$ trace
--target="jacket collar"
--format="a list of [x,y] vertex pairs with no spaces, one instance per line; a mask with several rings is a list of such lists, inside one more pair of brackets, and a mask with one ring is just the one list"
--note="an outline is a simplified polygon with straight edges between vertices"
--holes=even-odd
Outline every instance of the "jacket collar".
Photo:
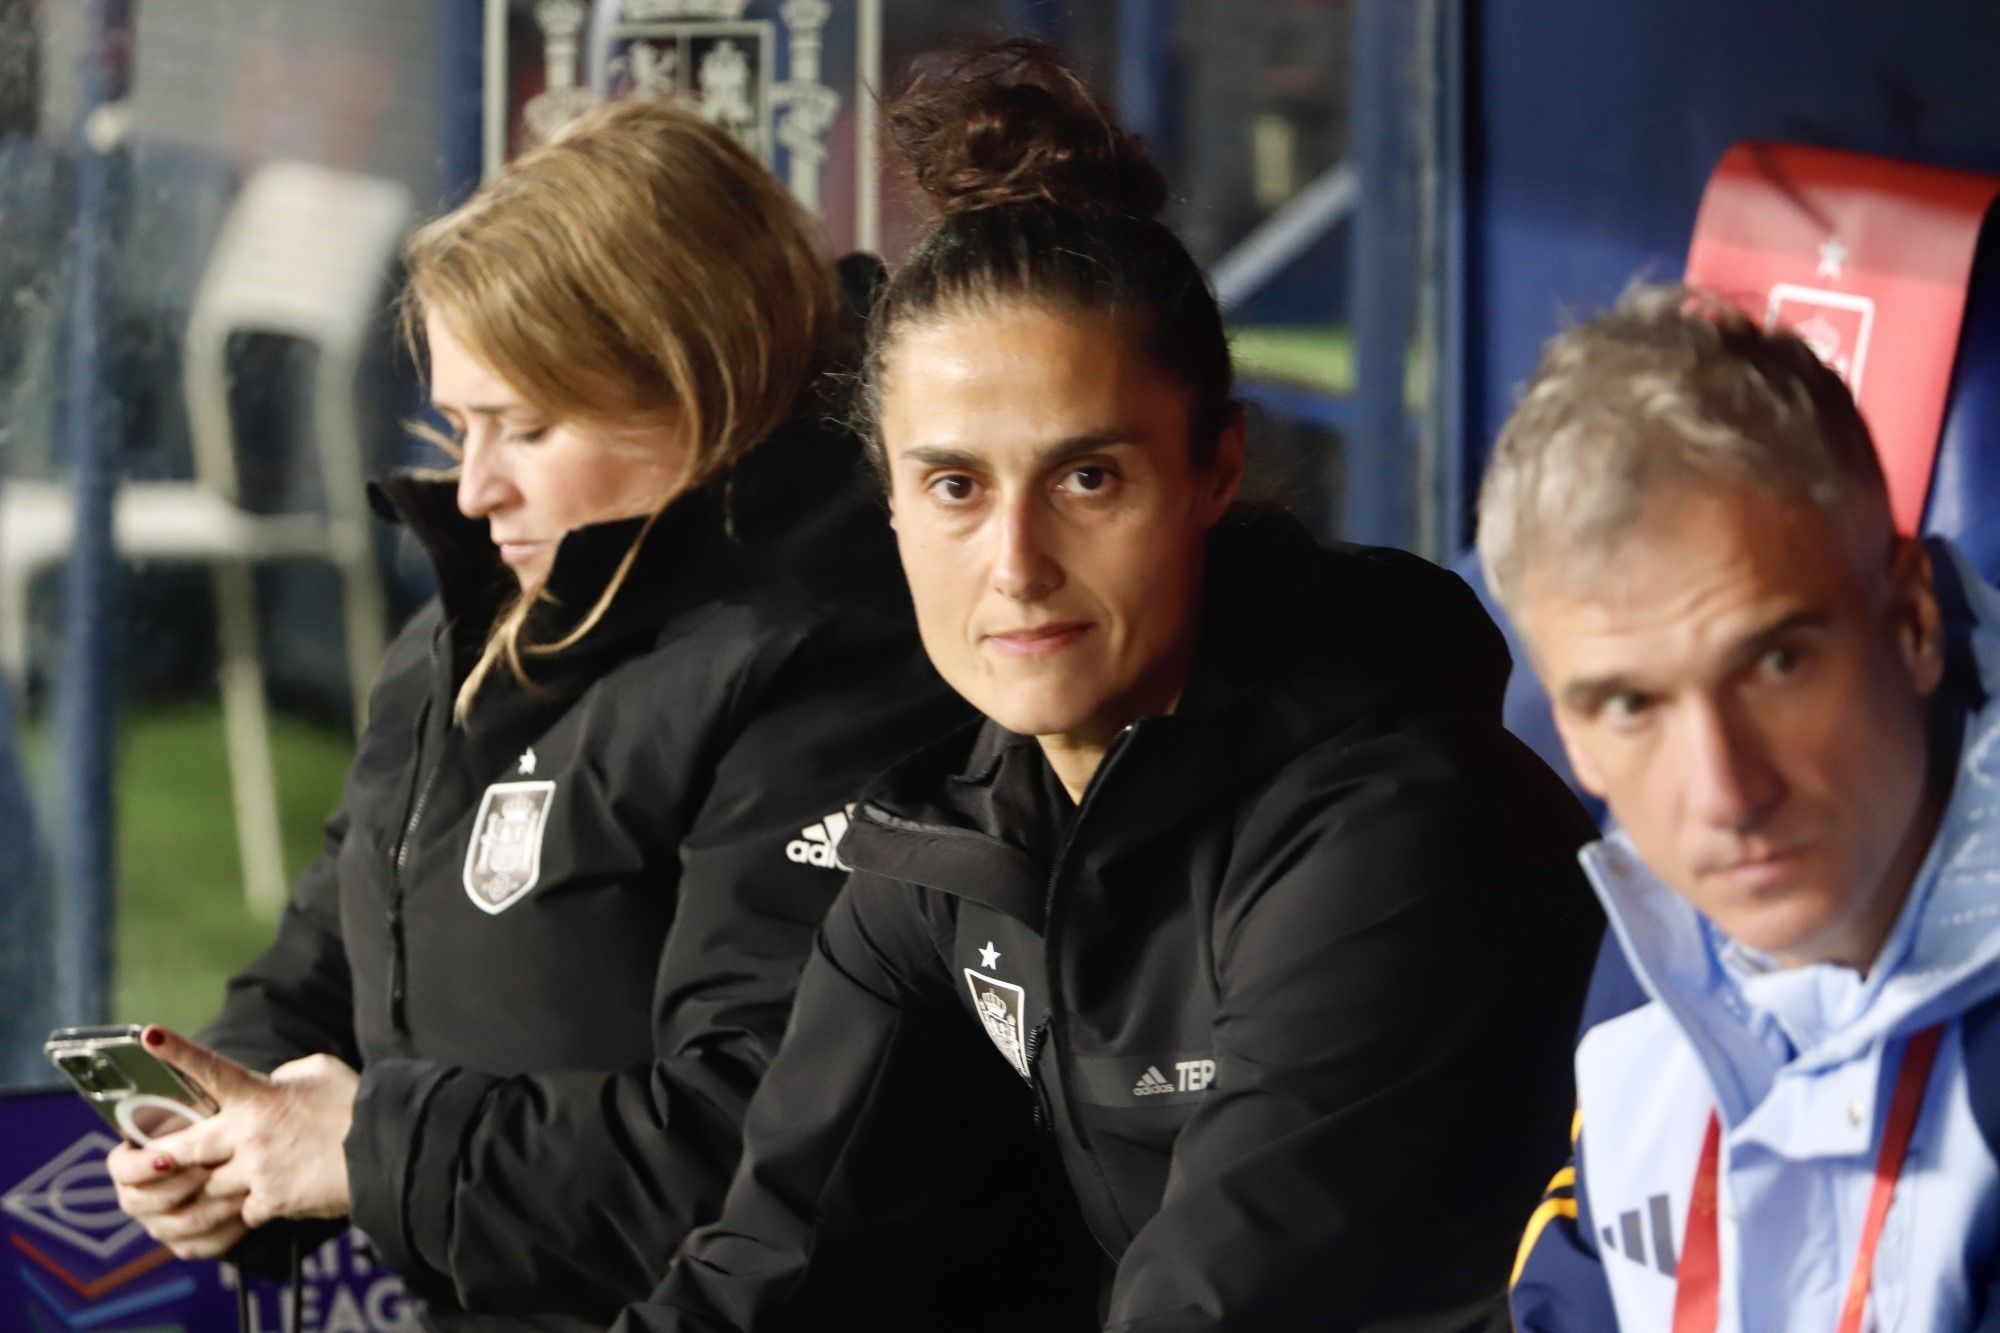
[[[1209,547],[1206,607],[1190,680],[1174,713],[1137,720],[1114,743],[1077,816],[1090,832],[1078,851],[1100,866],[1145,846],[1204,811],[1225,803],[1305,750],[1386,706],[1445,701],[1496,717],[1509,663],[1504,643],[1468,588],[1454,575],[1406,553],[1355,547],[1323,548],[1294,520],[1278,511],[1239,506],[1218,527]],[[1035,740],[984,721],[936,744],[895,768],[860,807],[841,854],[850,865],[978,900],[1040,929],[1052,857],[1035,855],[1016,831],[993,826],[991,788],[1025,779],[1030,766],[1044,763]]]
[[[562,691],[566,685],[601,674],[606,661],[631,653],[635,645],[651,639],[671,616],[741,580],[746,561],[726,530],[721,480],[696,488],[675,499],[648,530],[645,517],[614,521],[573,530],[561,540],[541,598],[529,619],[523,641],[529,644],[559,641],[593,608],[634,543],[645,536],[626,578],[599,622],[581,640],[557,653],[527,653],[523,659],[536,686]],[[381,516],[404,524],[424,547],[436,570],[452,661],[452,680],[461,680],[478,657],[498,616],[518,593],[518,583],[489,539],[487,521],[467,518],[456,507],[454,478],[448,473],[411,470],[379,478],[370,487],[371,502]]]
[[[1673,1017],[1709,1070],[1723,1119],[1732,1125],[1752,1114],[1784,1068],[1805,1078],[1880,1052],[1884,1043],[1960,1013],[2000,989],[2000,841],[1991,832],[2000,815],[2000,593],[1985,584],[1955,549],[1936,541],[1932,551],[1946,589],[1948,650],[1946,726],[1955,715],[1962,725],[1955,776],[1939,829],[1877,964],[1866,978],[1828,964],[1783,977],[1746,980],[1726,938],[1642,864],[1627,835],[1619,832],[1582,850],[1580,858],[1639,983]],[[1761,1001],[1812,1009],[1811,1021],[1784,1023]]]
[[1470,588],[1455,574],[1400,549],[1318,542],[1293,516],[1273,506],[1242,502],[1220,521],[1209,540],[1205,613],[1189,694],[1210,705],[1273,694],[1326,725],[1339,726],[1379,707],[1443,701],[1498,719],[1512,662],[1503,637]]
[[1119,736],[1079,810],[1066,822],[1051,818],[1049,827],[1022,829],[995,812],[1025,807],[1034,800],[1031,788],[1046,781],[1046,761],[1035,738],[1010,732],[988,719],[979,720],[896,767],[870,797],[859,803],[839,854],[851,868],[933,888],[990,908],[1042,931],[1052,875],[1076,822],[1088,817],[1092,835],[1080,854],[1099,867],[1139,848],[1241,789],[1244,751],[1229,744],[1243,734],[1224,725],[1225,713],[1213,712],[1198,720],[1177,715],[1142,719]]

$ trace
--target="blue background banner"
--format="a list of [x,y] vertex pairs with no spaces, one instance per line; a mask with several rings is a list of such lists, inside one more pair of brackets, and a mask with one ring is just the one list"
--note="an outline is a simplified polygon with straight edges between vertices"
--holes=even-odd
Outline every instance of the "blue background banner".
[[[66,1090],[0,1092],[0,1332],[57,1333],[61,1330],[148,1330],[154,1333],[225,1333],[238,1325],[234,1274],[216,1263],[176,1261],[119,1211],[103,1158],[116,1142],[113,1133],[81,1099]],[[350,1231],[306,1257],[300,1333],[412,1333],[419,1325],[400,1278],[376,1265],[364,1237]],[[251,1328],[259,1333],[289,1333],[284,1284],[252,1282]]]

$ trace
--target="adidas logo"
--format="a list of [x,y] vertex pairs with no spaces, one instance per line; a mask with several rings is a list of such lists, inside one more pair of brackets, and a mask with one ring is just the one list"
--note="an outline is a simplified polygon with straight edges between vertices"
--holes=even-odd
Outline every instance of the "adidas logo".
[[[1647,1199],[1645,1216],[1637,1209],[1621,1212],[1615,1228],[1607,1225],[1600,1229],[1605,1251],[1619,1252],[1643,1266],[1649,1265],[1666,1277],[1673,1278],[1677,1271],[1677,1259],[1673,1237],[1674,1211],[1670,1195],[1658,1194]],[[1646,1221],[1650,1221],[1653,1245],[1649,1256]]]
[[849,826],[850,820],[847,811],[836,811],[802,830],[799,838],[790,841],[785,847],[787,859],[796,863],[808,864],[823,868],[843,870],[849,869],[839,858],[836,852],[837,845]]
[[1169,1081],[1157,1065],[1149,1065],[1132,1088],[1133,1096],[1143,1097],[1172,1093],[1204,1092],[1214,1083],[1216,1070],[1215,1061],[1209,1058],[1194,1058],[1174,1062],[1172,1066],[1176,1072],[1177,1080]]

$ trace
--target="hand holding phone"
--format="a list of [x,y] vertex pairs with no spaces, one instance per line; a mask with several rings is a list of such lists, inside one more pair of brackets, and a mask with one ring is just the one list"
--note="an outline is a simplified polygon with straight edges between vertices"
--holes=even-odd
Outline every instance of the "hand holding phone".
[[147,1050],[142,1039],[143,1028],[136,1024],[59,1029],[51,1034],[45,1045],[45,1054],[79,1092],[128,1142],[142,1146],[215,1114],[219,1106],[206,1090]]
[[154,1032],[155,1043],[145,1042],[146,1029],[136,1026],[66,1029],[53,1034],[44,1048],[49,1058],[125,1140],[106,1157],[106,1168],[116,1189],[119,1207],[176,1256],[185,1259],[209,1259],[223,1255],[246,1233],[242,1194],[211,1195],[212,1170],[196,1161],[154,1151],[152,1142],[213,1120],[223,1088],[166,1062],[156,1050],[173,1049],[163,1032]]

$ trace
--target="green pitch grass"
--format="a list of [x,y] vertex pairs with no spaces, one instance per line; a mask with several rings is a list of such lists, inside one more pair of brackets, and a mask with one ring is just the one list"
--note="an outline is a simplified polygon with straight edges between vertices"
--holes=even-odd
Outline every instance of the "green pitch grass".
[[[276,923],[257,919],[246,905],[242,888],[219,709],[213,702],[130,704],[120,715],[116,786],[118,875],[113,1017],[117,1022],[157,1022],[192,1032],[216,1014],[226,979],[272,940]],[[294,877],[321,849],[321,823],[339,799],[342,776],[353,750],[352,734],[274,714],[273,741],[287,869]],[[32,769],[42,769],[46,746],[45,727],[31,724],[23,747]]]

